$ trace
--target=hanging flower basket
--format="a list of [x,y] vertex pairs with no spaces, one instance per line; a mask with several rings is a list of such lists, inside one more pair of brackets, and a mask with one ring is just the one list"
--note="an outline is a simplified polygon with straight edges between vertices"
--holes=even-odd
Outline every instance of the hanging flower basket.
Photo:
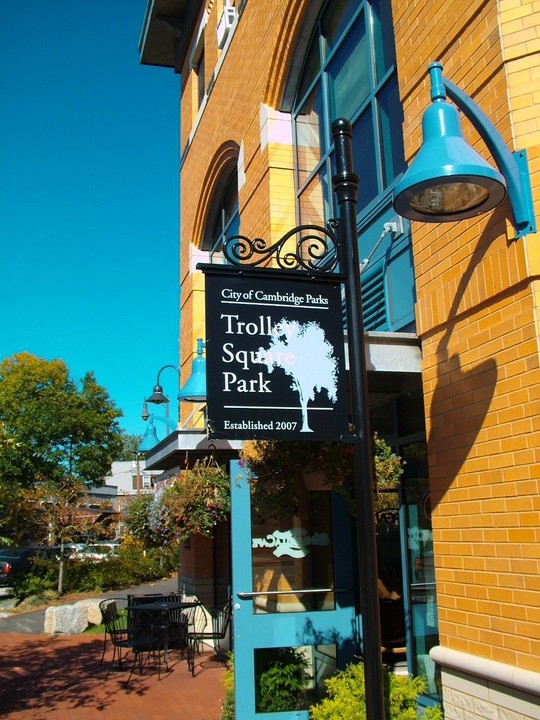
[[163,502],[174,517],[180,539],[186,539],[193,534],[200,534],[207,537],[212,536],[216,523],[226,519],[230,510],[230,479],[226,472],[218,465],[212,455],[202,460],[197,460],[192,467],[181,471],[175,480],[164,492]]
[[[351,511],[355,512],[355,505],[345,481],[353,479],[354,465],[354,446],[339,442],[265,441],[260,440],[247,445],[242,452],[242,462],[246,469],[250,481],[253,505],[258,515],[264,518],[277,518],[286,517],[301,507],[305,493],[310,490],[332,490],[342,493],[350,503]],[[389,445],[375,432],[372,437],[372,445],[375,491],[398,487],[399,478],[403,471],[403,461],[393,453]]]

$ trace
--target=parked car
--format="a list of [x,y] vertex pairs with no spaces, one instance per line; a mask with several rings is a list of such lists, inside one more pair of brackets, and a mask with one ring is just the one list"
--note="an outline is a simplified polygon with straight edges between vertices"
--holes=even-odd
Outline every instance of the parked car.
[[14,581],[33,571],[37,560],[42,558],[45,559],[49,556],[47,550],[42,548],[25,546],[16,548],[9,547],[0,549],[0,586],[11,586]]
[[113,542],[101,542],[103,543],[98,543],[86,545],[81,549],[70,555],[70,559],[87,560],[96,562],[110,559],[112,557],[117,554],[119,543]]
[[86,547],[84,543],[64,543],[63,549],[61,545],[57,545],[51,546],[45,549],[47,556],[55,559],[59,561],[62,554],[62,548],[64,558],[70,558],[76,553],[82,550]]

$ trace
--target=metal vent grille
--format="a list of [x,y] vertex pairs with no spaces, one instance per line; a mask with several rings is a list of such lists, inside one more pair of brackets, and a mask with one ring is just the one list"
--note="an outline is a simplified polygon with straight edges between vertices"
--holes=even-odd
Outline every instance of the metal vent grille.
[[362,277],[362,284],[361,288],[363,312],[364,328],[367,331],[385,331],[389,330],[386,304],[384,276],[385,265],[381,264],[370,273],[364,273]]

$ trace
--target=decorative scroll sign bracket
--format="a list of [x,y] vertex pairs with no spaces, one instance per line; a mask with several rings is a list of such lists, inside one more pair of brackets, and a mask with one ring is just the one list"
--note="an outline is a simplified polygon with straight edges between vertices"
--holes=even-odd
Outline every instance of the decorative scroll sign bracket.
[[206,335],[207,420],[210,437],[233,439],[338,440],[348,426],[348,397],[343,323],[336,320],[343,318],[343,289],[345,277],[340,270],[342,262],[339,238],[340,227],[335,220],[325,226],[301,225],[290,230],[275,243],[268,243],[261,238],[251,239],[241,235],[231,237],[222,245],[226,264],[198,264],[205,275]]
[[[335,273],[341,264],[340,245],[337,234],[339,221],[330,219],[325,227],[314,225],[300,225],[290,230],[275,243],[269,244],[262,238],[250,239],[241,235],[228,238],[223,245],[223,252],[228,262],[236,266],[277,268],[283,270],[299,270],[314,274],[328,274]],[[275,264],[271,264],[272,259]]]

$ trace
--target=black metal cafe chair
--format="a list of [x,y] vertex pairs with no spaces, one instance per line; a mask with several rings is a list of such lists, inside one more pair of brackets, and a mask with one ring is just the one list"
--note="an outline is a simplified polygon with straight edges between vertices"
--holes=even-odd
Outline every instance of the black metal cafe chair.
[[215,654],[220,661],[227,665],[228,663],[227,651],[223,647],[223,642],[226,638],[231,623],[232,613],[232,602],[230,599],[222,609],[214,608],[210,610],[212,624],[210,629],[206,625],[201,629],[196,628],[192,631],[188,631],[186,641],[187,641],[186,652],[188,667],[193,677],[195,673],[195,655],[200,652],[204,643],[212,643],[214,648]]
[[99,606],[102,616],[104,627],[104,634],[103,649],[100,664],[103,664],[105,656],[108,640],[112,646],[113,653],[110,665],[107,674],[107,678],[116,660],[120,669],[122,669],[122,661],[125,656],[131,649],[131,635],[128,626],[128,615],[126,611],[127,602],[125,598],[110,598],[100,602]]
[[140,675],[151,657],[157,659],[158,679],[161,679],[161,656],[164,649],[163,636],[153,631],[147,618],[144,617],[144,611],[130,612],[125,598],[106,599],[99,604],[105,628],[105,635],[101,663],[104,661],[107,641],[111,642],[113,653],[106,677],[107,679],[116,661],[121,671],[123,662],[128,654],[132,654],[132,661],[126,685],[130,680],[132,675],[138,667]]
[[133,661],[126,684],[127,685],[136,669],[141,676],[144,669],[152,659],[156,661],[157,667],[158,680],[161,680],[162,664],[162,658],[164,659],[166,670],[169,671],[167,660],[165,656],[167,645],[166,637],[161,626],[155,624],[149,614],[144,609],[128,610],[129,620],[129,631],[133,656]]

